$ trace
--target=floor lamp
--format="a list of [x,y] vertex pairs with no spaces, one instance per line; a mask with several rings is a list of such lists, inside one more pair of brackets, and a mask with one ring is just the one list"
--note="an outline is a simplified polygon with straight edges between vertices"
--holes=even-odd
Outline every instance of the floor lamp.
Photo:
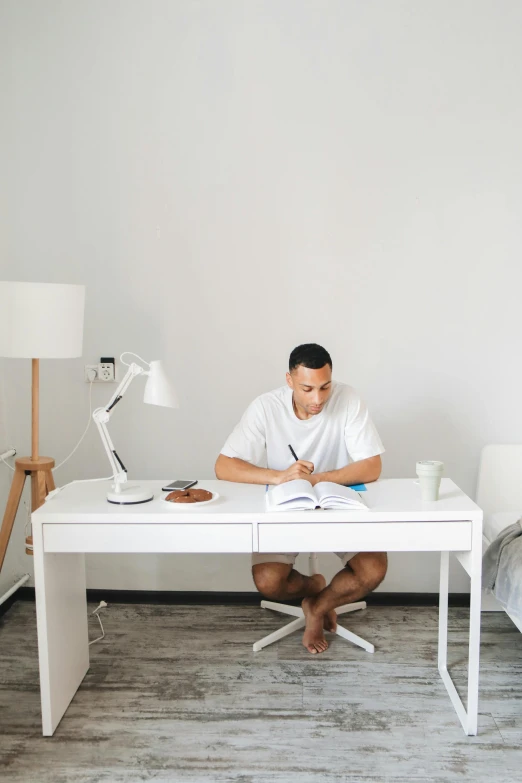
[[[32,443],[31,456],[16,459],[14,475],[0,532],[0,571],[3,564],[26,478],[31,477],[31,506],[33,511],[42,505],[48,492],[55,487],[52,471],[54,459],[39,455],[39,360],[49,358],[74,358],[82,355],[85,286],[79,285],[0,281],[0,357],[32,359]],[[32,555],[32,535],[26,538],[26,552]]]

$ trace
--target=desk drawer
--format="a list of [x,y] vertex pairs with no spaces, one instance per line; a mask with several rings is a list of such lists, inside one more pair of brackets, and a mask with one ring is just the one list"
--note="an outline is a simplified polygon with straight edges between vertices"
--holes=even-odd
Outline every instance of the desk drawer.
[[44,552],[118,553],[251,553],[253,548],[252,543],[252,526],[248,524],[139,524],[126,525],[112,524],[61,524],[43,523]]
[[450,522],[334,523],[262,523],[258,525],[259,537],[259,552],[290,552],[383,551],[462,551],[471,549],[471,537],[472,523],[467,521]]

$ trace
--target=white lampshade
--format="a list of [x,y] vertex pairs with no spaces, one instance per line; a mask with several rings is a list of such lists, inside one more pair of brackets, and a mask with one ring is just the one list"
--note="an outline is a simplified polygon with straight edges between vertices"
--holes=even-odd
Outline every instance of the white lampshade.
[[0,356],[5,357],[34,358],[73,358],[82,356],[85,286],[81,285],[0,281]]
[[173,387],[164,371],[161,361],[157,360],[151,362],[144,394],[144,402],[150,404],[174,408],[179,408],[179,403]]

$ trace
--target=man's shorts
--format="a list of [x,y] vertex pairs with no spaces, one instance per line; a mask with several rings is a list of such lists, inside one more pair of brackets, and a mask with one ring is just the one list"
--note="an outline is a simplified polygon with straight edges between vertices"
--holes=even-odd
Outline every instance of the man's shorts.
[[[296,558],[299,553],[252,553],[252,565],[255,565],[265,563],[280,563],[294,566]],[[344,566],[358,553],[354,552],[337,552],[336,554],[341,560]]]

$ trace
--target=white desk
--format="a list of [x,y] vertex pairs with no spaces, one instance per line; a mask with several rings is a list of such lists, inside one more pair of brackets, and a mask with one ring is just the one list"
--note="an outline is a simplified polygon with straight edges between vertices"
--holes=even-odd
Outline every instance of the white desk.
[[[105,499],[108,482],[72,484],[32,514],[38,638],[43,735],[52,735],[89,668],[85,570],[84,553],[235,553],[301,551],[305,552],[362,551],[441,551],[438,661],[439,671],[466,734],[477,734],[482,536],[482,511],[449,479],[442,480],[440,501],[423,503],[414,479],[389,479],[370,484],[364,496],[370,510],[264,513],[265,487],[210,480],[199,484],[221,495],[215,502],[202,506],[166,506],[160,502],[162,481],[139,481],[155,490],[154,501],[136,506],[112,506]],[[467,709],[466,711],[447,670],[448,565],[450,551],[455,554],[471,578],[471,593]]]

